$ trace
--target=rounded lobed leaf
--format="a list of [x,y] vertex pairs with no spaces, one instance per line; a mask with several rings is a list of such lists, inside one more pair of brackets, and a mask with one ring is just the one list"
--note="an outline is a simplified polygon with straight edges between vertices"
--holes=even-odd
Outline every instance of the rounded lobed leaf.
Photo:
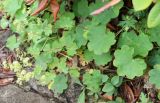
[[153,48],[153,46],[149,39],[148,35],[143,34],[145,33],[140,33],[137,37],[137,34],[133,32],[124,32],[120,38],[119,43],[118,41],[118,46],[121,47],[124,45],[127,45],[134,48],[134,56],[138,56],[136,55],[140,56],[145,57],[147,56],[149,51]]
[[149,81],[150,83],[155,85],[157,89],[160,89],[160,78],[159,80],[160,76],[160,65],[158,65],[160,64],[156,65],[155,64],[154,69],[150,70],[149,73]]
[[160,24],[160,2],[157,2],[151,10],[148,16],[147,24],[149,28],[152,28]]
[[150,6],[152,2],[152,0],[132,0],[132,1],[135,11],[138,11],[143,10]]
[[146,64],[143,59],[138,58],[134,59],[133,57],[134,51],[134,49],[128,46],[125,45],[124,44],[120,50],[116,50],[114,54],[115,56],[115,60],[113,62],[114,66],[118,67],[117,68],[117,72],[119,76],[127,76],[127,78],[132,79],[137,76],[139,76],[143,75],[143,72],[146,68]]

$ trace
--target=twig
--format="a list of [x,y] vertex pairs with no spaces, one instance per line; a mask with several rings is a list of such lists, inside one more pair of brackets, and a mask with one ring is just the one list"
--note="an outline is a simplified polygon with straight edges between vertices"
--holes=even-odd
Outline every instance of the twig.
[[47,38],[44,43],[41,49],[41,52],[43,50],[46,45],[49,38]]
[[4,46],[0,48],[0,51],[4,49],[6,47]]
[[69,56],[64,54],[60,52],[57,53],[71,60],[73,60],[73,58],[69,57]]

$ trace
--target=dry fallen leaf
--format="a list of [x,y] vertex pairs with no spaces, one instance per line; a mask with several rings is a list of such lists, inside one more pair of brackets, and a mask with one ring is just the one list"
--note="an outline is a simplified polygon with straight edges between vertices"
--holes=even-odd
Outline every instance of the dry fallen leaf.
[[28,4],[26,5],[30,5],[36,0],[26,0],[24,1]]
[[115,5],[119,3],[121,0],[113,0],[111,1],[102,7],[92,12],[90,15],[97,15],[101,13],[105,10],[109,9],[110,7]]
[[51,0],[50,3],[51,8],[54,19],[54,21],[56,21],[58,12],[59,12],[60,7],[59,6],[59,5],[56,0]]
[[108,100],[112,101],[113,100],[113,96],[112,96],[105,94],[101,96],[103,97],[102,98],[105,100]]
[[127,101],[127,103],[134,103],[135,100],[133,91],[131,91],[133,90],[129,87],[130,86],[125,83],[123,87],[123,93],[124,97]]
[[[58,0],[41,0],[41,3],[40,1],[38,8],[30,15],[34,16],[38,14],[42,11],[46,9],[49,4],[51,8],[51,9],[54,19],[54,21],[56,21],[58,12],[59,12],[60,7],[58,2],[56,1]],[[30,5],[36,0],[26,0],[24,1],[28,4],[26,5]]]
[[33,16],[38,14],[46,8],[48,4],[48,0],[42,0],[39,5],[37,9],[31,14]]
[[13,82],[12,81],[15,79],[13,78],[3,78],[5,79],[0,79],[0,86],[4,86],[9,84]]

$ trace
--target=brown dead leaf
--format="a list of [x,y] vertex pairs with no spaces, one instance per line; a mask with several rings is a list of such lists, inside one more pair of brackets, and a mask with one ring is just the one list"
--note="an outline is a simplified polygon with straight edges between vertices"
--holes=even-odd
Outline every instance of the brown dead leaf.
[[13,78],[16,74],[12,71],[8,69],[0,68],[0,79],[5,78],[11,78],[12,77]]
[[134,79],[136,80],[132,80],[132,82],[130,82],[130,86],[132,87],[132,90],[134,94],[135,99],[138,100],[144,86],[144,78],[142,77],[138,78]]
[[68,58],[68,60],[66,62],[67,66],[70,67],[77,66],[78,64],[78,58],[79,57],[76,56],[72,57],[72,59]]
[[7,58],[7,62],[10,63],[12,63],[14,59],[14,54],[10,54]]
[[51,8],[54,19],[54,21],[56,21],[58,12],[59,12],[60,7],[57,1],[55,0],[51,0],[50,3]]
[[111,24],[109,22],[107,26],[110,30],[112,30],[116,31],[118,29],[116,28]]
[[134,103],[135,101],[134,94],[132,90],[129,86],[129,85],[125,83],[122,88],[122,92],[121,90],[122,93],[120,93],[124,95],[123,96],[125,99],[127,103]]
[[34,3],[35,0],[26,0],[24,1],[28,4],[26,5],[32,5],[30,4]]
[[108,100],[112,101],[113,100],[113,96],[107,95],[108,94],[103,94],[101,97],[103,98],[101,99]]
[[[38,7],[31,15],[34,16],[38,14],[42,11],[49,5],[50,5],[51,9],[54,19],[54,21],[56,21],[58,12],[59,12],[60,7],[57,1],[58,0],[41,0]],[[34,3],[35,0],[25,0],[25,1],[28,5],[32,5],[30,4]]]
[[97,15],[101,13],[105,10],[109,9],[110,7],[115,5],[119,3],[121,0],[113,0],[111,1],[102,7],[92,12],[90,15]]
[[4,86],[9,84],[13,82],[12,81],[15,79],[13,78],[3,78],[5,79],[0,79],[0,86]]
[[48,4],[48,0],[42,0],[39,5],[37,9],[31,14],[33,16],[38,14],[46,8]]
[[[56,1],[58,0],[41,0],[41,1],[38,7],[31,15],[34,16],[38,14],[42,11],[49,5],[50,5],[51,9],[54,19],[54,21],[56,21],[58,12],[59,12],[60,7],[58,2]],[[25,0],[25,1],[28,5],[32,4],[35,0]]]

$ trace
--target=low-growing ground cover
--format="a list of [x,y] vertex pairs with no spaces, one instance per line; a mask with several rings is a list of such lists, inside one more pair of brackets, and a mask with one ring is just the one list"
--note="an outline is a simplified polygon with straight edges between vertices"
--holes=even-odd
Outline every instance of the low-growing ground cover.
[[[142,103],[159,102],[160,76],[160,53],[159,44],[160,46],[159,26],[160,22],[159,17],[160,2],[157,0],[145,0],[141,1],[137,0],[13,0],[2,0],[0,3],[0,8],[1,14],[0,25],[1,29],[6,30],[10,29],[12,31],[6,41],[6,45],[2,49],[7,48],[12,51],[11,55],[1,61],[2,73],[7,70],[7,73],[12,72],[16,78],[15,80],[17,84],[22,85],[33,80],[39,85],[46,87],[53,92],[54,96],[55,97],[72,92],[74,92],[69,90],[71,84],[77,85],[81,92],[75,102],[82,103],[88,102],[92,103],[96,102],[117,103],[131,103],[138,102]],[[69,101],[74,103],[75,101]]]

